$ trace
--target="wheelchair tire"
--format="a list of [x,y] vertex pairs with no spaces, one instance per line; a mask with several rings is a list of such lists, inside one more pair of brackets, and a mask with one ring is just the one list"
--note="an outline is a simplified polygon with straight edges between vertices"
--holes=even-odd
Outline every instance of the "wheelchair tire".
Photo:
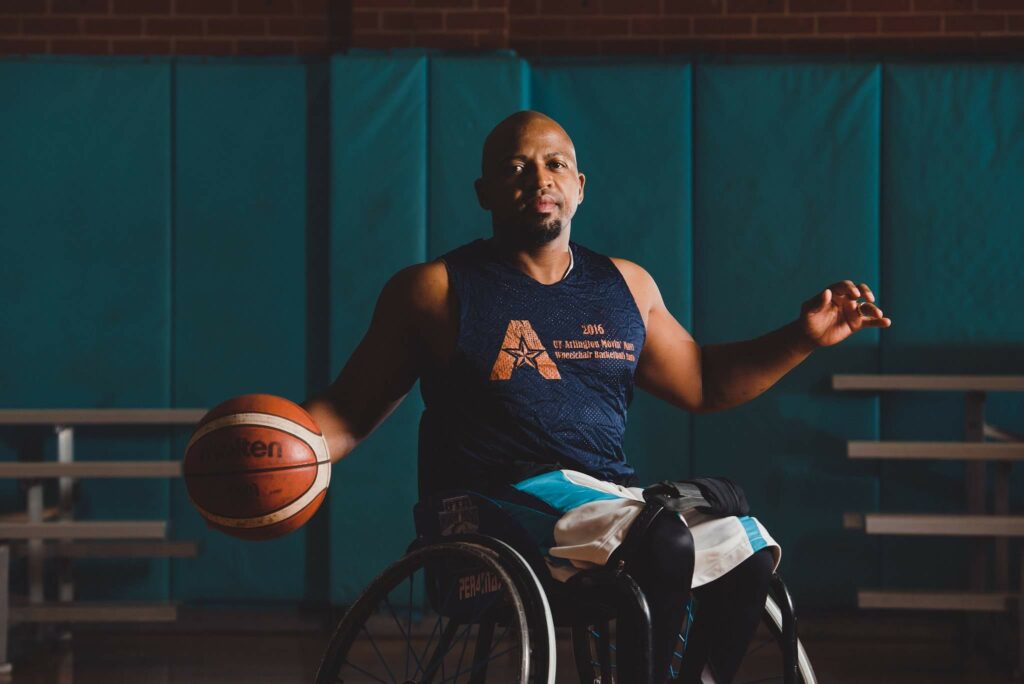
[[431,684],[470,683],[549,684],[552,680],[547,645],[534,648],[531,632],[541,637],[535,596],[524,597],[530,582],[517,566],[504,563],[497,550],[478,544],[458,541],[432,544],[412,551],[378,575],[344,614],[324,654],[315,679],[317,684],[371,682]]
[[[785,640],[783,626],[783,614],[779,604],[773,596],[769,595],[766,600],[763,619],[769,630],[781,649],[785,650]],[[817,684],[817,680],[802,642],[797,638],[796,642],[797,668],[795,684]],[[789,684],[782,675],[777,681]]]

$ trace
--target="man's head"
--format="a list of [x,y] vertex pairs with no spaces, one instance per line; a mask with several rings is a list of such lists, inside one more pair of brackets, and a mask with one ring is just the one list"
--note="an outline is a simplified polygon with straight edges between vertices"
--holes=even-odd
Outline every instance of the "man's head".
[[538,112],[526,110],[514,113],[499,123],[486,138],[482,154],[481,177],[474,183],[481,207],[492,213],[492,224],[496,235],[522,248],[536,247],[552,241],[568,228],[578,205],[582,202],[585,177],[577,169],[575,151],[571,139],[556,121]]

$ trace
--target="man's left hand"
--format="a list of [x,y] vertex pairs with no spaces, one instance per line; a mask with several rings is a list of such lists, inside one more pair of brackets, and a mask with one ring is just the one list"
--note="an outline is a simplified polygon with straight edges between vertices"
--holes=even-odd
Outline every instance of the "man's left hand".
[[889,328],[892,323],[891,319],[884,316],[882,311],[875,303],[874,294],[866,284],[862,283],[858,286],[848,279],[830,286],[820,293],[802,304],[799,323],[809,342],[816,347],[830,346],[840,342],[859,330],[866,328]]

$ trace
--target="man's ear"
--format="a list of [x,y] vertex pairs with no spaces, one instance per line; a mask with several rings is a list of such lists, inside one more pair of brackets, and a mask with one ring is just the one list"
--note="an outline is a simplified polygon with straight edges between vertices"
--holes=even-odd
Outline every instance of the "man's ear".
[[584,188],[586,179],[584,174],[580,173],[579,175],[580,187],[579,198],[577,204],[582,204],[584,197]]
[[479,178],[474,181],[474,186],[479,204],[484,211],[490,211],[489,202],[486,195],[486,186],[482,178]]

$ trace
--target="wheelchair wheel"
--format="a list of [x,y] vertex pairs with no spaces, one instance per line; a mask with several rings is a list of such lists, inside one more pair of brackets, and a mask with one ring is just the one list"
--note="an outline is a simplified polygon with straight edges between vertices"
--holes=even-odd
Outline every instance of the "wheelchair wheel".
[[554,676],[546,642],[535,650],[530,633],[545,639],[550,638],[544,619],[535,609],[538,598],[528,594],[529,581],[516,566],[503,561],[496,550],[468,542],[446,542],[415,549],[376,577],[343,616],[327,648],[315,680],[317,684],[367,682],[383,682],[388,684],[467,683],[549,684]]

